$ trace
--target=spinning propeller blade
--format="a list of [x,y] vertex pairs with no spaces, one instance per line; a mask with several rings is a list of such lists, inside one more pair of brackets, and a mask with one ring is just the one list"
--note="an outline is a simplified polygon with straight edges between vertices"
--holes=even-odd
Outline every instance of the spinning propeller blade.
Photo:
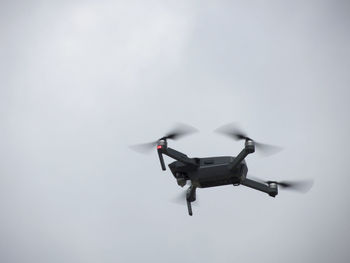
[[255,145],[256,148],[266,155],[269,155],[274,154],[282,150],[282,148],[277,146],[261,143],[254,140],[247,136],[247,134],[240,129],[237,124],[233,123],[232,123],[219,127],[219,128],[215,130],[215,132],[223,134],[232,138],[236,140],[250,140],[254,141]]
[[313,180],[300,180],[298,181],[282,181],[278,182],[272,181],[266,181],[265,183],[269,184],[271,183],[275,183],[281,187],[282,188],[289,190],[298,191],[296,192],[304,193],[308,192],[312,187],[313,185]]
[[158,139],[157,141],[146,143],[134,145],[129,146],[132,150],[142,153],[147,153],[151,151],[156,146],[158,142]]
[[[180,205],[186,205],[186,200],[187,190],[182,190],[177,196],[171,199],[172,202]],[[193,202],[192,203],[193,206],[198,206],[199,204],[198,200],[197,200]]]
[[155,141],[147,143],[140,144],[128,146],[132,149],[138,152],[142,153],[146,153],[151,151],[157,145],[160,140],[165,140],[169,139],[176,140],[186,135],[188,135],[199,131],[195,128],[191,126],[182,123],[178,123],[177,125],[164,136]]
[[275,183],[276,184],[280,187],[287,190],[290,190],[302,193],[307,193],[312,187],[314,182],[312,179],[304,180],[283,181],[274,181],[268,180],[270,181],[265,181],[259,178],[253,177],[249,175],[247,178],[267,184]]

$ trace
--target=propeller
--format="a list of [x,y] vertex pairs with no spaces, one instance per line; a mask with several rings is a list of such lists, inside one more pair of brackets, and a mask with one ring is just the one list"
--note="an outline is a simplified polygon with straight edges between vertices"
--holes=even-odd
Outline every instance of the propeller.
[[[172,197],[171,202],[181,205],[186,205],[187,189],[185,190],[183,190],[173,198]],[[192,202],[191,204],[194,206],[199,206],[199,203],[197,198],[196,201]]]
[[178,123],[174,128],[167,133],[162,137],[157,140],[152,142],[134,145],[131,145],[130,148],[138,152],[142,153],[146,153],[152,150],[157,145],[160,140],[168,140],[166,139],[176,140],[186,135],[188,135],[199,131],[195,128],[189,125],[181,123]]
[[189,193],[191,187],[192,189],[193,190],[195,191],[191,193],[194,194],[195,201],[190,202],[196,206],[197,204],[198,206],[198,200],[196,198],[196,186],[194,189],[192,188],[193,186],[191,180],[187,180],[185,185],[190,187],[188,188],[183,190],[179,193],[173,199],[172,197],[172,202],[183,205],[184,203],[185,205],[187,200],[187,196]]
[[313,180],[300,180],[298,181],[266,181],[265,183],[269,184],[274,183],[278,185],[282,188],[299,192],[304,193],[308,192],[312,187],[313,185]]
[[239,128],[237,124],[233,123],[229,123],[216,129],[215,132],[223,134],[232,138],[236,140],[250,140],[254,141],[255,147],[259,150],[266,155],[269,155],[274,154],[282,150],[282,148],[281,147],[263,143],[259,142],[256,141],[252,139],[244,132]]
[[261,179],[250,176],[249,175],[249,179],[252,179],[269,185],[273,183],[277,184],[280,187],[287,190],[298,191],[296,192],[304,193],[308,192],[312,187],[314,182],[312,179],[304,180],[283,181],[270,181],[272,180],[267,181],[261,180]]

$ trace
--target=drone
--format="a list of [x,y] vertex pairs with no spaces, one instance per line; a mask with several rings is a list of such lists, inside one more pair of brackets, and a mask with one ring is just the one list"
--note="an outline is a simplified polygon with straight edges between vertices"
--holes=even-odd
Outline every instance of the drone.
[[248,168],[245,159],[248,155],[254,153],[256,149],[269,154],[278,152],[281,148],[276,146],[260,143],[253,140],[240,130],[236,124],[233,123],[222,126],[214,131],[225,135],[237,140],[244,140],[244,147],[237,156],[219,156],[200,158],[190,158],[185,154],[169,147],[168,146],[168,140],[175,140],[183,136],[196,132],[196,128],[183,124],[179,125],[174,129],[159,139],[149,143],[134,145],[130,148],[140,152],[145,152],[156,148],[162,170],[166,170],[163,154],[175,160],[171,163],[168,166],[179,186],[183,188],[186,184],[190,185],[186,192],[185,197],[189,216],[193,215],[191,202],[196,201],[196,192],[197,188],[205,188],[229,185],[237,186],[241,185],[263,192],[274,198],[278,193],[278,187],[305,192],[309,190],[312,185],[312,181],[264,181],[260,179],[252,179],[252,177],[247,178]]

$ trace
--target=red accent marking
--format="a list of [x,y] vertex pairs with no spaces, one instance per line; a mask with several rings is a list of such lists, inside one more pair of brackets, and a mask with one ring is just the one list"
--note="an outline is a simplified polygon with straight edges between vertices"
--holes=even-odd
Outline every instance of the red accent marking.
[[162,149],[162,147],[163,146],[159,145],[158,144],[157,149]]

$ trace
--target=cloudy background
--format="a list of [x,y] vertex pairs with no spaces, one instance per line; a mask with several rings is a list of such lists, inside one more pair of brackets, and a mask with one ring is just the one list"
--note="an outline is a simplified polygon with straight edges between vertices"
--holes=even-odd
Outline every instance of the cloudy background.
[[[349,245],[350,239],[349,175],[346,162],[348,158],[350,57],[350,6],[348,1],[105,1],[2,1],[0,5],[0,212],[0,261],[5,263],[42,262],[346,262],[350,259]],[[190,123],[202,132],[171,143],[172,147],[194,157],[237,154],[243,145],[212,133],[216,127],[232,121],[239,122],[252,138],[285,147],[280,154],[265,158],[257,154],[247,157],[249,172],[257,177],[276,180],[313,178],[316,182],[310,192],[304,195],[282,190],[276,198],[247,188],[230,186],[198,190],[199,207],[194,207],[194,216],[189,218],[186,207],[170,202],[181,191],[169,171],[162,173],[156,154],[142,155],[129,150],[128,145],[150,141],[160,137],[176,122]]]

